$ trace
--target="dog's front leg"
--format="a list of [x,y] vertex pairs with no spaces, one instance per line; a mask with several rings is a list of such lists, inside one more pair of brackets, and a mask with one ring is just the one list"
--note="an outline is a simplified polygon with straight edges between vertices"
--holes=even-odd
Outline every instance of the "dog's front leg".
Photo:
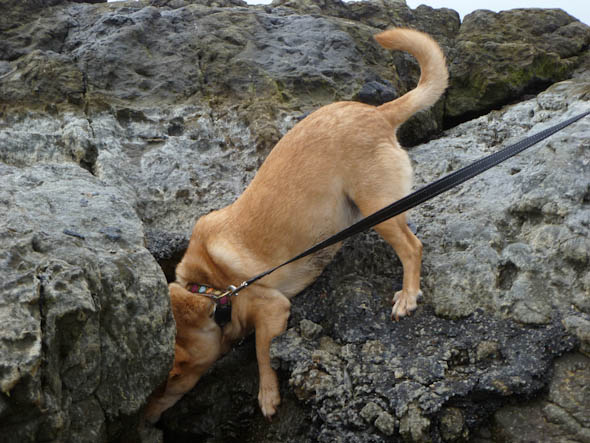
[[282,293],[276,290],[265,288],[256,288],[256,294],[252,303],[253,310],[252,314],[255,328],[256,350],[259,372],[259,389],[258,400],[263,415],[270,420],[275,413],[280,401],[278,378],[271,366],[270,347],[272,340],[286,330],[288,318],[290,313],[290,302]]

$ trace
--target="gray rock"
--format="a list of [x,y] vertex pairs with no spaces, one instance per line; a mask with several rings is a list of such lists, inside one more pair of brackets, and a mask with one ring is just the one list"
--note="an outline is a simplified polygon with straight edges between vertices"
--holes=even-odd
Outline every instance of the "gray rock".
[[468,432],[465,427],[465,421],[461,409],[453,407],[450,407],[443,410],[440,419],[440,432],[444,441],[460,441],[468,437]]
[[317,338],[321,334],[322,330],[321,326],[310,321],[304,318],[299,325],[302,336],[307,339],[312,339]]
[[[84,75],[73,62],[72,58],[67,55],[56,53],[50,50],[44,51],[36,49],[5,67],[6,72],[2,77],[0,84],[0,95],[4,102],[18,106],[26,104],[32,107],[45,105],[47,102],[53,105],[60,104],[67,106],[72,105],[76,106],[82,104],[83,96],[85,92]],[[57,83],[54,79],[60,79]]]
[[[45,441],[105,441],[119,438],[127,431],[122,424],[133,425],[148,395],[166,375],[173,353],[174,327],[164,278],[154,259],[143,246],[143,228],[134,211],[116,188],[104,184],[79,167],[69,164],[48,164],[17,168],[0,163],[0,235],[2,247],[0,251],[0,322],[3,326],[0,335],[0,430],[6,442]],[[116,232],[116,242],[103,233]]]
[[390,84],[374,81],[370,81],[365,84],[357,94],[357,100],[366,103],[371,104],[376,106],[393,100],[399,96]]
[[188,246],[189,240],[185,234],[172,233],[165,231],[160,231],[152,230],[146,232],[146,247],[154,257],[164,272],[168,281],[175,281],[175,267],[181,259]]
[[[564,329],[558,324],[540,328],[527,328],[510,322],[494,320],[482,315],[475,315],[459,322],[437,318],[425,308],[420,308],[417,316],[401,323],[390,324],[384,307],[385,295],[364,296],[370,307],[362,315],[352,309],[345,313],[327,312],[318,307],[318,293],[316,288],[298,297],[294,304],[299,314],[313,304],[328,325],[336,317],[340,317],[340,328],[357,328],[353,333],[359,344],[349,342],[352,333],[347,332],[348,340],[342,340],[343,332],[336,327],[329,333],[345,344],[340,357],[327,360],[313,348],[319,345],[300,340],[294,328],[274,342],[273,354],[290,373],[289,384],[300,400],[311,406],[316,429],[310,431],[304,441],[331,441],[345,427],[355,426],[359,431],[350,432],[347,441],[363,441],[367,432],[377,441],[385,441],[389,431],[375,423],[374,429],[370,421],[384,412],[399,422],[399,433],[410,441],[431,441],[435,435],[446,439],[465,438],[486,420],[494,406],[514,395],[526,395],[539,389],[548,379],[551,358],[546,353],[548,348],[561,352],[572,347],[573,342],[566,338]],[[492,337],[500,338],[498,358],[481,363],[476,361],[478,343]],[[363,343],[367,332],[366,327],[384,343],[376,357]],[[364,419],[361,425],[351,419],[355,410]],[[363,317],[364,328],[355,325]],[[355,303],[355,298],[349,298],[349,303]]]
[[374,423],[376,427],[379,431],[385,435],[390,436],[394,434],[396,422],[394,418],[387,412],[383,411],[378,416]]
[[372,422],[383,413],[382,408],[374,402],[370,401],[361,409],[360,414],[362,418],[368,422]]
[[590,360],[586,357],[579,354],[571,354],[557,360],[554,366],[554,374],[553,379],[549,386],[549,392],[538,399],[521,406],[506,406],[496,412],[492,421],[491,428],[496,436],[504,441],[542,441],[550,443],[568,441],[585,442],[590,440],[590,427],[588,406],[590,374]]
[[[543,324],[560,315],[568,316],[572,306],[588,314],[588,281],[590,213],[588,209],[588,193],[590,178],[587,141],[590,137],[590,120],[585,118],[573,126],[477,178],[424,205],[413,212],[412,217],[418,228],[418,235],[425,245],[424,276],[425,296],[439,314],[456,318],[472,313],[479,308],[526,323]],[[448,131],[446,137],[421,146],[411,152],[417,166],[418,184],[430,181],[479,157],[576,114],[588,109],[585,93],[590,85],[586,78],[557,84],[534,99],[508,108],[504,112],[491,114]],[[444,161],[436,160],[450,150]]]

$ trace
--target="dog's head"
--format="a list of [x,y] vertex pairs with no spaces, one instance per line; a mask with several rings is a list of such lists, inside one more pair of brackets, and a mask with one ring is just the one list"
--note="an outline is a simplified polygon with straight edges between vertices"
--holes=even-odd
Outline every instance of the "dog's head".
[[215,303],[208,298],[190,292],[175,282],[169,285],[171,305],[177,327],[174,363],[166,381],[150,396],[144,417],[150,422],[154,423],[159,420],[162,413],[173,405],[187,392],[194,387],[200,378],[220,356],[222,332],[214,320]]

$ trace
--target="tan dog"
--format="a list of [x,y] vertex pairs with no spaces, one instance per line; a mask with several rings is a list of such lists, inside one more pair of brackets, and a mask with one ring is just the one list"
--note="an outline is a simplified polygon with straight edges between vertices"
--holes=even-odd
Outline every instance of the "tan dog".
[[[290,311],[290,298],[314,281],[339,248],[339,244],[288,265],[248,287],[233,298],[231,321],[221,329],[214,321],[215,301],[187,290],[195,283],[221,288],[241,282],[288,259],[318,242],[408,194],[411,188],[412,170],[408,156],[396,140],[396,130],[413,114],[434,104],[445,91],[448,77],[444,55],[435,41],[425,34],[410,29],[394,29],[375,35],[376,40],[386,48],[406,51],[415,56],[421,66],[421,77],[417,87],[400,98],[377,107],[355,102],[339,102],[321,108],[300,122],[280,140],[243,194],[231,205],[200,218],[195,225],[187,251],[176,269],[177,282],[170,285],[170,294],[177,326],[176,349],[174,366],[164,387],[152,395],[146,413],[147,420],[157,421],[161,413],[192,388],[206,371],[233,342],[254,330],[260,381],[258,400],[264,417],[271,418],[280,402],[277,377],[270,363],[270,345],[273,338],[285,331]],[[415,309],[419,293],[422,245],[409,229],[403,214],[374,227],[396,251],[403,265],[403,287],[393,298],[392,318],[404,317]]]

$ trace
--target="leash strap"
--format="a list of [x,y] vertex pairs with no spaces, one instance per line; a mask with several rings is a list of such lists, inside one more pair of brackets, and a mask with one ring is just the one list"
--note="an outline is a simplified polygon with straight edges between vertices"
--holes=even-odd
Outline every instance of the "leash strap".
[[235,295],[241,290],[282,267],[316,252],[372,227],[404,212],[474,177],[499,164],[590,114],[590,110],[580,114],[526,138],[495,153],[489,155],[469,165],[451,173],[429,184],[376,212],[362,219],[356,223],[315,245],[285,262],[251,278],[232,290],[230,295]]

